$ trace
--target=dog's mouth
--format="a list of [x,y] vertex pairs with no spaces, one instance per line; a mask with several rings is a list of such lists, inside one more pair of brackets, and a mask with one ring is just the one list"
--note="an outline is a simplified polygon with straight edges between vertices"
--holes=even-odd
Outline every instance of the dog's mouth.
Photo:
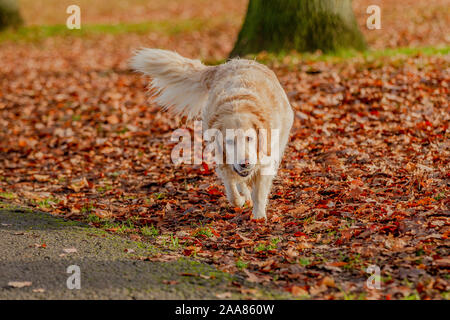
[[240,171],[238,170],[233,166],[232,166],[234,171],[240,176],[243,177],[247,177],[251,172],[251,170],[244,171]]

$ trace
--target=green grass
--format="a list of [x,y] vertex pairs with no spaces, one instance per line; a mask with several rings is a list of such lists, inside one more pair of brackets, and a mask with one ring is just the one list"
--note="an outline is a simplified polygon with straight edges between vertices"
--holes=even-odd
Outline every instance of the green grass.
[[90,222],[94,223],[98,223],[102,222],[102,219],[100,217],[93,213],[90,213],[87,217],[87,221]]
[[269,246],[270,250],[272,250],[276,249],[278,244],[281,240],[280,238],[272,238],[271,240],[271,244]]
[[303,266],[309,266],[307,265],[311,264],[311,262],[308,258],[302,257],[299,260],[299,264]]
[[152,197],[157,200],[160,200],[165,198],[167,196],[162,192],[158,193],[156,193],[152,194]]
[[60,201],[59,200],[58,198],[50,197],[49,198],[45,198],[40,200],[32,200],[31,202],[35,205],[36,205],[41,209],[48,209],[52,208],[52,205],[56,204]]
[[342,291],[344,295],[344,300],[365,300],[366,296],[366,293],[362,293],[358,294],[354,293],[347,293],[344,291]]
[[254,249],[255,252],[269,251],[274,250],[276,249],[278,244],[281,240],[280,238],[274,238],[272,239],[271,239],[270,243],[266,245],[267,244],[262,243],[258,244]]
[[152,225],[150,227],[146,226],[144,226],[141,228],[141,232],[144,236],[155,237],[159,235],[159,230],[157,229]]
[[112,189],[113,188],[112,185],[107,184],[104,186],[100,186],[96,188],[97,192],[102,193],[103,193]]
[[92,211],[95,207],[92,203],[88,203],[86,204],[81,208],[81,212],[85,214],[87,213],[91,213]]
[[174,237],[171,233],[170,238],[170,244],[171,248],[176,249],[178,249],[180,246],[179,239],[178,237]]
[[[133,219],[130,218],[123,222],[118,222],[108,219],[103,219],[99,217],[93,213],[91,213],[86,217],[86,221],[88,222],[100,224],[100,228],[103,229],[115,229],[117,233],[134,233],[138,230],[134,223]],[[91,211],[86,211],[89,212]]]
[[179,238],[170,233],[171,234],[162,235],[160,236],[161,242],[161,246],[170,250],[177,250],[184,247],[184,245],[180,243]]
[[402,300],[421,300],[420,297],[420,296],[416,290],[415,291],[407,296],[403,297]]
[[211,23],[205,19],[185,19],[187,20],[149,22],[133,24],[129,23],[122,23],[110,25],[105,24],[87,25],[81,25],[81,29],[69,29],[64,25],[23,26],[17,29],[8,29],[0,33],[0,42],[7,41],[39,41],[51,37],[65,37],[70,36],[83,37],[104,34],[125,34],[129,33],[138,34],[145,34],[151,32],[156,32],[168,35],[174,35],[185,32],[191,32],[208,28]]
[[163,240],[163,246],[166,247],[166,245],[169,249],[173,250],[176,250],[183,246],[179,243],[179,238],[175,236],[172,234],[171,234]]
[[348,263],[342,267],[345,269],[348,270],[354,269],[361,264],[360,254],[356,254],[348,256],[346,255],[341,254],[341,261],[346,262]]
[[248,263],[245,262],[240,259],[236,261],[236,267],[241,270],[247,268],[248,264]]
[[437,194],[436,195],[434,198],[437,202],[438,201],[444,198],[445,198],[446,194],[445,191]]
[[3,198],[11,200],[11,199],[15,199],[17,197],[14,193],[4,192],[0,192],[0,197]]
[[[441,55],[448,55],[450,52],[450,46],[443,46],[441,47],[423,47],[411,48],[405,47],[384,49],[380,50],[368,50],[363,52],[359,52],[354,50],[343,50],[333,53],[308,53],[288,52],[276,54],[264,52],[254,55],[248,55],[244,57],[248,59],[253,59],[261,63],[269,65],[284,65],[291,68],[304,62],[323,62],[338,63],[350,59],[359,59],[369,63],[379,62],[382,67],[381,58],[390,57],[406,57],[420,55],[426,56]],[[206,60],[205,63],[211,65],[217,65],[226,62],[226,59],[220,59],[218,60]],[[317,71],[311,68],[311,72],[315,72]]]
[[127,220],[121,223],[117,223],[115,224],[115,228],[117,228],[117,232],[120,233],[128,233],[135,232],[136,227],[133,222],[132,219],[128,218]]
[[199,227],[194,234],[195,237],[201,236],[205,236],[209,238],[213,236],[214,235],[209,227]]
[[257,245],[254,250],[257,252],[259,252],[267,250],[267,248],[265,244],[263,243],[261,243]]
[[[375,60],[384,57],[409,56],[422,55],[428,56],[433,55],[448,55],[450,52],[450,46],[444,46],[440,47],[426,47],[410,48],[408,47],[392,48],[377,50],[369,50],[361,52],[353,50],[341,50],[337,52],[324,54],[320,53],[306,53],[288,52],[276,54],[263,52],[256,55],[249,55],[245,58],[254,59],[265,64],[276,63],[280,63],[290,65],[296,65],[303,61],[314,61],[337,62],[348,59],[355,58],[361,58],[366,61]],[[224,61],[219,61],[215,63],[213,61],[212,64],[221,63]]]

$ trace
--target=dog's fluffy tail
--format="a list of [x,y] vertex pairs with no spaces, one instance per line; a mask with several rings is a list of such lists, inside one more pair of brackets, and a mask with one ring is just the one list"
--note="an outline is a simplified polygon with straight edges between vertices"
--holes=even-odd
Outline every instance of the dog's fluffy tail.
[[206,103],[208,96],[208,90],[207,79],[213,67],[204,66],[199,60],[192,60],[181,56],[175,52],[158,49],[141,49],[135,53],[130,62],[130,66],[135,70],[150,76],[152,80],[150,85],[152,93],[157,103],[166,110],[178,115],[185,116],[189,119],[199,116]]

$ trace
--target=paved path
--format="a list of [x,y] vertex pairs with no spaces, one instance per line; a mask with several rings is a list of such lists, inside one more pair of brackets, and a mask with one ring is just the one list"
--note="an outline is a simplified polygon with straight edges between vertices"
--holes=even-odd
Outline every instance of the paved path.
[[[216,293],[234,292],[232,298],[240,298],[236,289],[231,283],[234,280],[230,276],[220,272],[210,266],[185,259],[173,262],[154,262],[132,259],[132,256],[149,255],[145,244],[140,244],[73,221],[65,221],[44,213],[39,213],[0,204],[0,299],[216,299]],[[80,266],[81,276],[81,289],[68,289],[66,283],[69,276],[66,269],[71,265]],[[32,282],[30,286],[20,288],[8,285],[10,281],[23,282]],[[202,274],[206,277],[183,276],[182,273]],[[63,249],[76,248],[76,252],[68,253]],[[215,279],[207,279],[212,272],[216,275]],[[134,249],[133,253],[125,252],[129,249]]]

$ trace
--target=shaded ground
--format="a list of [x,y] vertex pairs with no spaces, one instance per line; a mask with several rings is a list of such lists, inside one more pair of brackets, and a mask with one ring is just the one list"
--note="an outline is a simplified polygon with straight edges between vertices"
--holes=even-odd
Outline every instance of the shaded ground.
[[[65,221],[43,213],[1,205],[0,212],[0,299],[216,299],[222,294],[222,298],[241,298],[245,296],[236,290],[244,283],[239,278],[229,276],[209,266],[186,259],[168,262],[141,261],[153,248],[140,242],[131,241],[76,222]],[[70,265],[78,265],[81,271],[81,290],[69,290],[66,285],[67,278],[71,275],[65,272]],[[248,289],[253,295],[247,297],[274,297],[258,289]],[[10,281],[31,282],[30,286],[19,288],[8,286]]]

